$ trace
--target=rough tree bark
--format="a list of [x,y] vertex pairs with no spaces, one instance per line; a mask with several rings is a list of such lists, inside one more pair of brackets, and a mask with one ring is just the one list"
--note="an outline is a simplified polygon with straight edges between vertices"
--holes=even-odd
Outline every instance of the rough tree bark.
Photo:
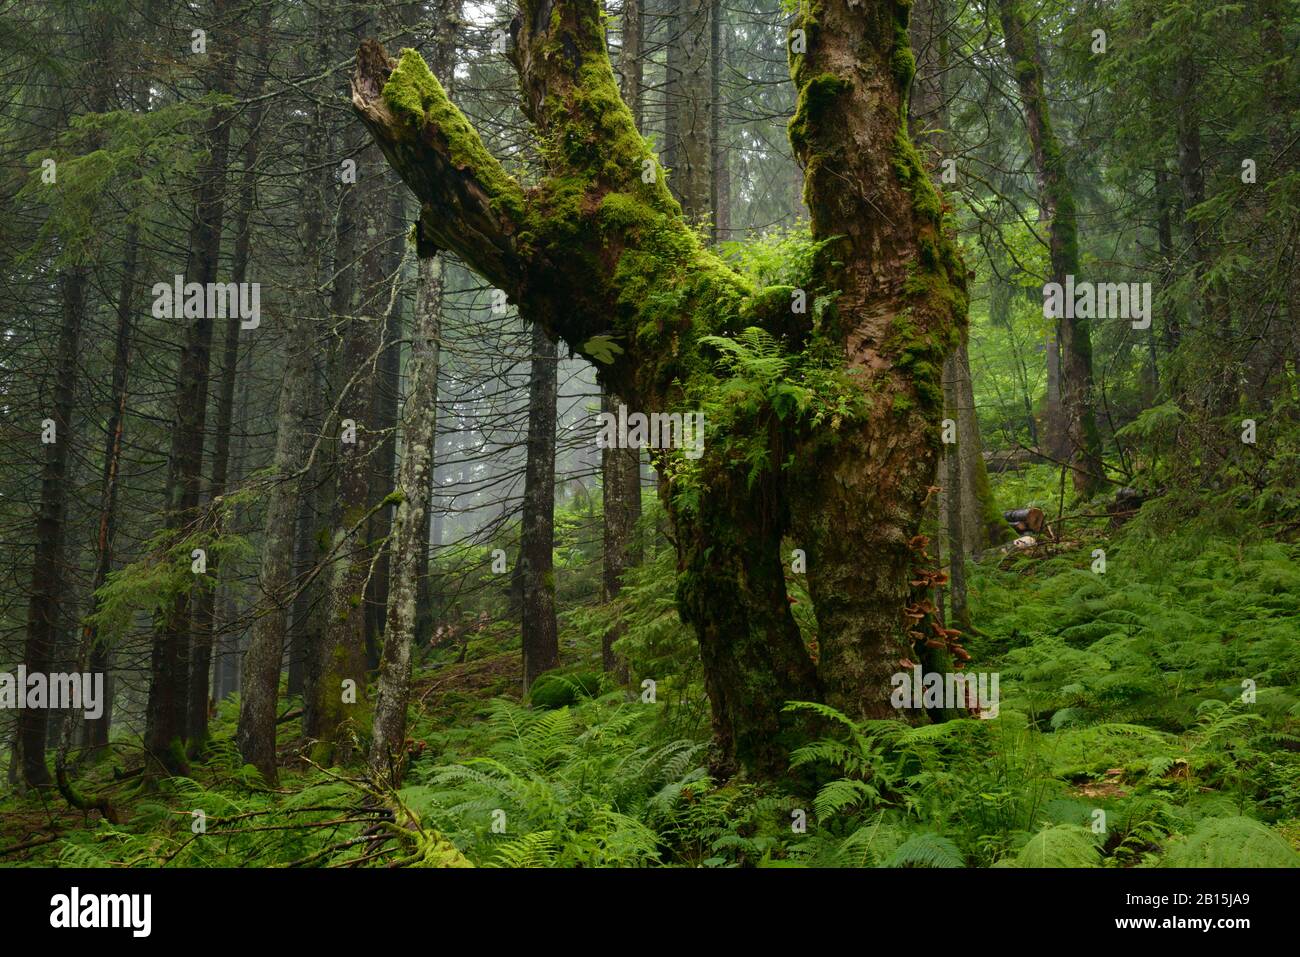
[[[390,299],[385,224],[389,222],[382,165],[373,146],[357,154],[355,197],[357,263],[342,263],[347,271],[357,268],[358,304],[346,321],[340,357],[340,376],[343,391],[338,403],[340,428],[336,469],[337,487],[328,567],[326,571],[324,624],[312,665],[307,735],[315,741],[312,758],[321,763],[347,763],[352,753],[350,727],[368,724],[365,692],[367,664],[365,597],[374,564],[374,544],[366,537],[373,512],[392,504],[384,499],[376,503],[371,474],[382,436],[373,416],[375,390]],[[376,15],[361,2],[353,3],[353,35],[360,38],[376,26]]]
[[[260,605],[240,667],[240,707],[235,740],[245,761],[258,769],[268,783],[278,780],[276,757],[276,713],[282,660],[290,607],[300,614],[294,625],[306,636],[307,590],[300,585],[296,593],[292,586],[299,577],[298,547],[304,521],[309,527],[308,537],[314,540],[316,506],[306,484],[310,478],[319,476],[325,450],[318,448],[314,469],[304,462],[308,434],[319,429],[313,418],[313,400],[318,380],[313,358],[317,337],[311,323],[303,318],[324,306],[317,292],[324,271],[318,262],[309,272],[312,290],[287,319],[280,342],[284,358],[284,372],[278,401],[276,443],[266,498],[265,533],[256,599]],[[313,133],[304,144],[304,167],[318,172],[303,184],[300,203],[305,216],[301,248],[308,257],[319,255],[324,231],[324,208],[331,172],[320,162],[325,144]],[[331,60],[332,44],[324,38],[313,50],[317,67]],[[324,127],[319,105],[312,130]]]
[[278,689],[288,611],[293,599],[292,589],[295,537],[309,390],[313,380],[310,324],[297,316],[287,316],[283,344],[285,362],[279,402],[273,469],[266,493],[265,534],[257,597],[266,604],[253,626],[242,668],[241,697],[236,739],[244,760],[258,769],[269,783],[277,781],[275,720]]
[[[602,448],[602,511],[603,515],[602,598],[608,602],[621,592],[623,576],[627,568],[641,561],[641,551],[635,539],[636,526],[641,514],[640,449],[610,446]],[[630,109],[636,128],[641,130],[643,77],[642,46],[643,0],[625,0],[623,44],[620,59],[623,99]],[[628,677],[612,647],[625,630],[620,622],[602,637],[602,667],[607,672],[617,674],[621,681]],[[604,391],[601,397],[601,411],[616,413],[623,400]]]
[[623,10],[622,43],[620,54],[621,92],[624,101],[632,112],[633,121],[638,130],[642,129],[644,84],[644,0],[624,0]]
[[[403,321],[402,296],[393,296],[391,307],[386,310],[382,335],[384,347],[379,360],[373,393],[374,408],[369,419],[381,436],[371,472],[372,489],[383,494],[395,486],[397,426],[401,396],[400,358]],[[379,646],[385,626],[391,570],[391,550],[383,546],[376,557],[367,589],[366,643],[368,668],[378,668]],[[368,537],[371,542],[386,542],[390,536],[396,506],[388,506],[373,514],[368,524]],[[387,244],[383,270],[388,276],[398,270],[402,262],[404,238],[399,232]],[[406,220],[405,198],[396,188],[389,188],[390,222]]]
[[[803,412],[778,412],[767,394],[738,409],[719,404],[698,461],[675,448],[656,453],[678,549],[678,606],[698,636],[713,716],[716,770],[745,766],[764,774],[783,769],[796,719],[782,710],[787,701],[823,699],[855,717],[889,715],[890,678],[907,652],[904,609],[910,604],[914,536],[935,475],[942,404],[939,367],[964,326],[966,271],[942,226],[942,208],[906,130],[906,93],[914,68],[907,42],[907,4],[826,0],[803,8],[793,24],[807,36],[807,51],[790,56],[799,102],[789,135],[804,167],[813,238],[821,245],[802,287],[816,301],[800,313],[790,286],[760,287],[701,246],[617,92],[595,0],[525,0],[511,29],[525,112],[534,124],[547,168],[539,184],[526,190],[495,160],[414,51],[395,62],[373,41],[362,45],[353,79],[353,102],[385,153],[422,202],[422,228],[435,244],[453,251],[597,366],[602,384],[640,411],[685,411],[741,373],[721,362],[716,336],[737,337],[748,327],[763,329],[810,384]],[[806,553],[822,652],[815,663],[802,642],[786,593],[781,544],[793,521]],[[624,351],[609,357],[606,338],[615,339]],[[765,444],[766,455],[748,455],[755,440]]]

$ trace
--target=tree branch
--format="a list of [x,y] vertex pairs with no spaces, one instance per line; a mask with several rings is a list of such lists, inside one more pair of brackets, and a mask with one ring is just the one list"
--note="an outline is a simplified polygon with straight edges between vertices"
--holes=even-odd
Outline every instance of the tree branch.
[[369,39],[361,44],[351,82],[352,103],[389,161],[422,202],[421,231],[423,240],[457,253],[478,272],[514,298],[523,282],[524,264],[517,247],[517,237],[524,224],[525,195],[521,186],[486,149],[479,136],[416,51],[405,50],[400,61],[392,61],[379,43]]

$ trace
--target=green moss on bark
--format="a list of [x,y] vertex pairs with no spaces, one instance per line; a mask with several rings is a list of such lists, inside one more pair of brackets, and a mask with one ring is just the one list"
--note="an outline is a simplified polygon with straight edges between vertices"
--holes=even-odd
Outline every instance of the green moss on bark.
[[515,219],[523,215],[523,190],[486,149],[477,133],[459,109],[452,104],[444,89],[418,52],[412,49],[404,49],[382,92],[383,99],[395,116],[406,123],[414,136],[427,126],[433,127],[446,142],[450,159],[459,170],[471,170],[493,197],[493,206]]

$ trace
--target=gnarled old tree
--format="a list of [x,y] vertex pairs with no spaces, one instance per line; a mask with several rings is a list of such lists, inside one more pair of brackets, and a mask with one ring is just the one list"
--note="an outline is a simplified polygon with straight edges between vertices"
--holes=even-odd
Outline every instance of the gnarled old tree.
[[[684,448],[658,453],[678,553],[680,613],[697,633],[712,710],[718,770],[740,765],[763,773],[783,766],[793,718],[782,709],[789,700],[821,700],[857,718],[889,716],[890,678],[909,651],[905,610],[910,603],[914,539],[935,472],[942,401],[940,370],[966,319],[965,268],[942,226],[943,207],[907,134],[906,95],[915,68],[907,33],[908,3],[888,0],[805,0],[791,28],[790,63],[799,98],[789,137],[805,170],[805,199],[811,214],[811,254],[789,264],[788,285],[761,286],[705,248],[666,187],[664,175],[617,90],[597,0],[523,0],[512,28],[511,54],[546,167],[532,185],[506,172],[413,50],[393,61],[376,42],[362,45],[353,80],[352,101],[388,158],[422,203],[421,229],[438,247],[453,250],[551,332],[596,363],[603,386],[643,413],[706,410],[705,453],[692,460]],[[785,537],[804,550],[818,624],[818,655],[810,655],[790,612],[782,550]]]

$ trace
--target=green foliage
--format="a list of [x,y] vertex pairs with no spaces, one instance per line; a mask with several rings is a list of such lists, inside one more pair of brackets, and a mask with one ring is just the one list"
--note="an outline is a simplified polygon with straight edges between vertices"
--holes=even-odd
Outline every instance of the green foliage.
[[400,795],[477,863],[500,866],[635,866],[659,862],[661,855],[657,834],[644,820],[670,815],[682,802],[690,784],[703,778],[697,762],[703,746],[684,740],[654,745],[646,732],[653,727],[652,709],[603,699],[576,709],[529,711],[507,701],[497,701],[486,725],[486,755],[457,764],[420,769],[419,776],[425,783],[404,788]]
[[1300,867],[1300,855],[1277,834],[1254,819],[1243,817],[1207,818],[1187,837],[1172,843],[1163,862],[1165,866],[1183,868],[1265,867]]
[[574,704],[583,698],[594,697],[600,693],[603,678],[598,672],[582,671],[565,674],[559,671],[551,671],[538,676],[529,690],[529,701],[535,707],[553,709]]
[[1017,866],[1034,868],[1053,867],[1065,867],[1072,868],[1097,866],[1099,862],[1098,848],[1093,835],[1083,828],[1067,824],[1056,824],[1043,829],[1033,836],[1014,859]]

